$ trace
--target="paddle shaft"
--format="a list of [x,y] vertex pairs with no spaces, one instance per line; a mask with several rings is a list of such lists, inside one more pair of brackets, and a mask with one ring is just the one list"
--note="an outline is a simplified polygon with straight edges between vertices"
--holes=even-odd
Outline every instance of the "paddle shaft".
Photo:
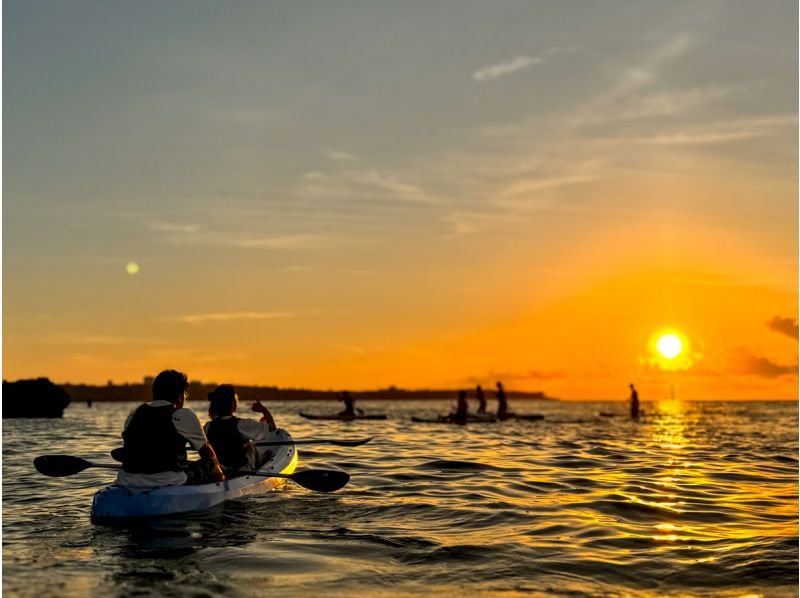
[[273,446],[296,445],[326,444],[330,444],[338,446],[349,446],[351,447],[363,445],[371,441],[374,437],[369,437],[364,439],[352,440],[320,439],[294,440],[290,441],[277,441],[273,442],[265,441],[257,441],[253,443],[257,446]]
[[[252,471],[244,471],[239,473],[246,475],[287,478],[308,489],[321,492],[330,492],[335,491],[346,485],[350,477],[348,473],[338,470],[310,469],[296,472],[290,474]],[[62,477],[74,475],[92,467],[115,469],[119,469],[121,465],[111,464],[97,464],[81,458],[69,455],[47,455],[34,458],[34,467],[41,473],[50,477]]]

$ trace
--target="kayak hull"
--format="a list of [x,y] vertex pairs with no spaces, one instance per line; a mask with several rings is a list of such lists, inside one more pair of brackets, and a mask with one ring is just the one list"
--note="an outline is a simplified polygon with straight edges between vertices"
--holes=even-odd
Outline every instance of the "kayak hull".
[[[272,478],[268,476],[250,476],[246,475],[221,482],[197,485],[164,486],[155,488],[128,488],[114,484],[96,492],[93,498],[91,516],[93,523],[110,523],[145,517],[158,517],[207,510],[228,500],[250,495],[266,493],[285,485],[285,478]],[[293,472],[298,463],[298,455],[294,445],[272,447],[273,455],[258,471],[266,474],[273,473],[289,474]],[[279,429],[274,434],[274,441],[291,441],[291,437],[285,430]]]
[[363,415],[346,416],[344,415],[318,415],[301,412],[298,415],[310,420],[324,420],[343,421],[366,420],[387,420],[387,414]]

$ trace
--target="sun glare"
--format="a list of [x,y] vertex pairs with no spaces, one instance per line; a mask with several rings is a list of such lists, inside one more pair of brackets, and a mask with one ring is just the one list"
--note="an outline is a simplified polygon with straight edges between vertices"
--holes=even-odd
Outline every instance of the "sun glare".
[[131,262],[126,265],[126,270],[128,274],[133,275],[137,274],[139,271],[139,266],[136,262]]
[[659,338],[656,345],[659,354],[668,359],[673,359],[679,355],[683,349],[683,343],[677,335],[672,333],[661,335]]
[[648,342],[648,357],[644,358],[650,364],[667,371],[675,371],[688,369],[700,356],[693,348],[689,337],[677,328],[670,327],[657,330],[650,338]]

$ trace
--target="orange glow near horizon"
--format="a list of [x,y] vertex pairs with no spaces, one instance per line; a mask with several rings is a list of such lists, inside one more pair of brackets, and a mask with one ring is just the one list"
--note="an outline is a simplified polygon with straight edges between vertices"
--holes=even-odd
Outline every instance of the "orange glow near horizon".
[[[495,308],[480,317],[464,311],[464,305],[442,312],[438,322],[424,319],[416,326],[388,314],[379,328],[358,326],[363,316],[311,314],[302,319],[240,312],[228,315],[214,313],[185,320],[152,320],[151,328],[162,335],[150,337],[117,326],[116,333],[54,336],[3,356],[6,379],[46,376],[57,382],[81,383],[135,382],[169,367],[185,371],[191,379],[209,382],[311,388],[365,390],[395,386],[403,388],[461,388],[503,380],[508,390],[542,391],[560,399],[626,399],[627,382],[635,382],[643,401],[668,398],[670,385],[679,382],[683,399],[793,399],[798,391],[791,364],[796,357],[797,342],[767,326],[777,313],[793,313],[794,294],[765,285],[755,285],[689,271],[634,270],[616,277],[576,287],[530,310],[520,304],[500,319]],[[670,334],[679,340],[681,351],[670,359],[658,351],[659,340]],[[517,296],[525,298],[529,291],[517,286]],[[679,324],[658,328],[654,320]],[[665,301],[665,296],[685,298],[683,302]]]

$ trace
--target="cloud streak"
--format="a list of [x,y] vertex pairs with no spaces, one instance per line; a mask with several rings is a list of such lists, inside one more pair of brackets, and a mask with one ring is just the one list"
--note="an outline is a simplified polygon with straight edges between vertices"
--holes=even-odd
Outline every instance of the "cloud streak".
[[234,245],[238,247],[247,248],[284,249],[290,250],[303,249],[312,249],[321,247],[327,245],[327,240],[319,235],[309,234],[295,234],[291,235],[284,235],[243,239],[234,241]]
[[293,317],[293,314],[288,312],[221,312],[219,313],[193,314],[171,318],[166,318],[165,321],[173,321],[195,325],[216,322],[222,322],[254,320],[261,320],[284,319]]
[[520,55],[512,59],[481,68],[473,73],[473,79],[480,83],[488,81],[504,76],[510,75],[514,73],[528,68],[534,65],[544,63],[543,59],[536,57]]

